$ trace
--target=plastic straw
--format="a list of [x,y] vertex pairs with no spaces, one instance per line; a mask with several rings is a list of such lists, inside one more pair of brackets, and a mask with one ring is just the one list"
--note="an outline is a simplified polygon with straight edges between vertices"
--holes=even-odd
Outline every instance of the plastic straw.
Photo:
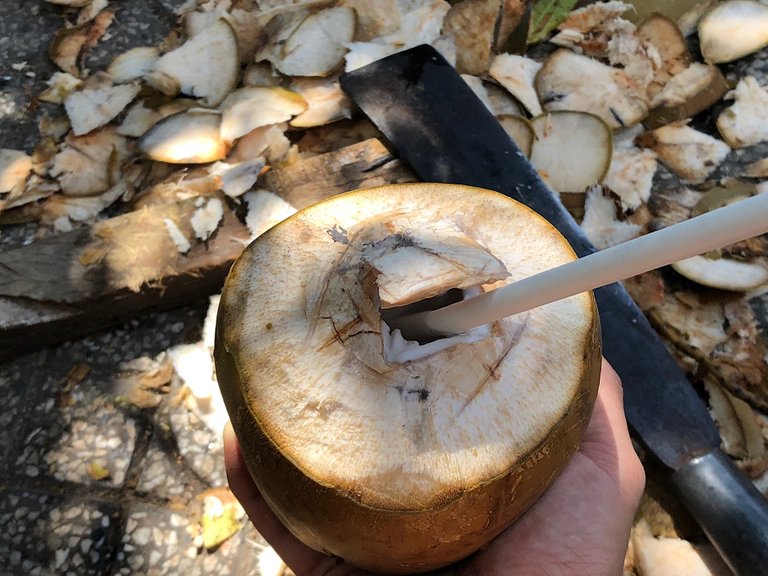
[[442,336],[460,333],[473,328],[658,268],[768,232],[768,192],[730,205],[590,255],[486,293],[433,311],[424,312],[400,318],[396,325],[410,339],[426,336]]

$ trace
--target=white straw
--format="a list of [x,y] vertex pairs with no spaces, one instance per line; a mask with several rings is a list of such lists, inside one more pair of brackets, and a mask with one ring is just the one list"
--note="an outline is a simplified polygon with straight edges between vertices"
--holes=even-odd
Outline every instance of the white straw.
[[419,313],[399,319],[396,325],[409,338],[424,336],[441,336],[455,334],[562,299],[658,268],[768,232],[768,192],[730,205],[618,245],[481,295],[432,311]]

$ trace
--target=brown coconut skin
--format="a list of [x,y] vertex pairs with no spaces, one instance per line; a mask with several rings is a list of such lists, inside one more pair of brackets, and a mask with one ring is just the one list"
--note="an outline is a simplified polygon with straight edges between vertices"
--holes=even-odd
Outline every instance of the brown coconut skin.
[[[416,510],[396,510],[376,509],[365,505],[356,494],[320,483],[300,469],[280,452],[260,424],[246,399],[243,372],[254,373],[259,367],[243,370],[246,360],[233,356],[226,344],[227,314],[236,314],[237,310],[220,310],[214,353],[219,384],[248,468],[263,497],[284,525],[300,540],[314,549],[337,556],[358,567],[383,574],[409,574],[437,569],[465,558],[494,538],[524,513],[545,491],[566,465],[578,447],[581,436],[590,419],[597,393],[601,363],[600,328],[596,305],[592,298],[593,322],[585,350],[581,380],[564,416],[541,443],[516,465],[494,479],[465,491],[446,496],[443,501],[428,509]],[[236,274],[227,283],[238,282]]]

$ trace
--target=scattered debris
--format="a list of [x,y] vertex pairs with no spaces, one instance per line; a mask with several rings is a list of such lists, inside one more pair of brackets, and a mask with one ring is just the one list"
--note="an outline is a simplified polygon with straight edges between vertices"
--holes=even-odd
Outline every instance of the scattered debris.
[[768,86],[760,86],[755,78],[751,76],[746,76],[740,80],[734,91],[735,101],[733,105],[722,112],[717,120],[717,127],[724,140],[733,148],[740,148],[768,141],[768,98]]
[[698,27],[701,52],[706,61],[712,63],[727,63],[753,53],[768,45],[768,5],[754,0],[730,0],[718,4],[701,19]]
[[639,145],[653,150],[663,164],[686,181],[695,183],[702,182],[723,162],[730,151],[730,147],[725,143],[709,135],[691,128],[686,120],[670,124],[645,133],[635,140]]
[[635,82],[624,70],[612,67],[586,56],[580,55],[565,49],[560,49],[547,59],[536,77],[536,88],[542,107],[547,111],[563,110],[587,112],[598,115],[611,129],[631,126],[640,121],[647,115],[649,105],[644,93],[636,86]]
[[173,366],[167,354],[163,352],[155,358],[141,357],[121,364],[116,383],[117,394],[116,401],[121,404],[128,404],[141,409],[147,409],[156,408],[170,390],[170,384],[173,373]]
[[229,148],[221,136],[221,127],[222,117],[218,112],[204,109],[194,109],[170,116],[153,125],[143,136],[137,145],[151,159],[163,162],[178,164],[203,164],[224,159]]
[[236,38],[231,26],[225,20],[221,19],[197,35],[187,40],[184,44],[160,57],[145,78],[148,83],[165,94],[174,95],[178,92],[202,99],[204,105],[216,106],[226,97],[236,84],[239,68]]
[[489,71],[490,76],[499,82],[513,96],[524,106],[531,115],[538,116],[543,112],[534,85],[537,74],[542,67],[542,64],[526,57],[512,54],[500,54],[494,58]]
[[596,248],[603,249],[627,241],[640,235],[642,230],[640,226],[631,222],[618,219],[616,205],[612,199],[605,194],[600,186],[594,186],[587,192],[585,201],[584,216],[581,226],[587,236]]
[[611,162],[612,148],[612,134],[608,126],[597,116],[584,112],[558,111],[535,117],[531,122],[535,135],[530,158],[531,162],[543,180],[556,192],[583,192],[601,181],[608,171]]

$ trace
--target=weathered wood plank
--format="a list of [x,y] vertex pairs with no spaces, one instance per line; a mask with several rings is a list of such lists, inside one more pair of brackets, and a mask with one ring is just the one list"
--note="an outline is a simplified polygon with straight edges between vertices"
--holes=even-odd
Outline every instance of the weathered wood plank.
[[[6,360],[32,350],[91,332],[133,317],[148,309],[168,308],[193,302],[219,290],[233,261],[241,252],[250,234],[223,200],[216,198],[225,211],[216,231],[205,242],[196,238],[191,223],[192,217],[199,208],[194,200],[136,211],[98,223],[89,228],[58,235],[0,254],[0,360]],[[182,253],[171,236],[167,222],[172,222],[189,242],[190,248]]]
[[400,161],[377,139],[369,139],[362,142],[275,169],[265,175],[265,187],[300,209],[341,192],[390,184],[417,181],[416,177],[410,169]]

